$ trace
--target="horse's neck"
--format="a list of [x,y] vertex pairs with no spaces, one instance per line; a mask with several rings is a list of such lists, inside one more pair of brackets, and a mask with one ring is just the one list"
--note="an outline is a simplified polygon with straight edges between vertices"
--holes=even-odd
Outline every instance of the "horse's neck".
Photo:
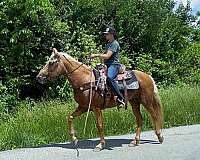
[[67,70],[65,73],[65,74],[67,77],[67,78],[72,85],[72,86],[76,88],[76,87],[80,87],[82,85],[86,83],[89,83],[91,80],[94,81],[94,76],[92,72],[92,69],[89,67],[81,63],[74,59],[73,59],[71,60],[70,61],[70,62],[66,60],[64,62],[65,67]]

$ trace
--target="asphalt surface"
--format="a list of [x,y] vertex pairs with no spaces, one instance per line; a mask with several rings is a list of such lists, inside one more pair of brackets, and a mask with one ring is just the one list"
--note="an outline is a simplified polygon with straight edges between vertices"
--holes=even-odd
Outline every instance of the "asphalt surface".
[[118,160],[200,160],[200,125],[194,125],[190,126],[184,126],[173,128],[163,130],[164,137],[165,139],[163,144],[159,144],[155,135],[153,131],[143,132],[141,136],[141,145],[134,147],[129,147],[128,145],[131,141],[134,135],[127,135],[107,137],[107,148],[100,152],[93,152],[93,149],[98,142],[97,139],[84,140],[79,142],[79,157],[77,157],[77,152],[69,142],[66,143],[52,144],[43,147],[33,148],[27,148],[19,149],[4,151],[0,152],[0,160],[113,160],[111,159]]

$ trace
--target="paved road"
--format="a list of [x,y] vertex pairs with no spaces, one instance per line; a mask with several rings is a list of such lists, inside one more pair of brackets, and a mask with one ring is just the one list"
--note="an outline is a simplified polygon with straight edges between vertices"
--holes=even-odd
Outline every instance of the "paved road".
[[100,152],[94,152],[92,150],[97,143],[97,139],[85,140],[79,142],[79,157],[76,157],[76,149],[75,151],[70,143],[53,144],[44,147],[34,148],[30,148],[18,149],[10,151],[6,151],[0,152],[0,160],[113,160],[162,160],[200,160],[200,125],[193,125],[191,126],[185,126],[167,129],[163,130],[165,140],[163,144],[158,143],[153,131],[143,132],[141,139],[142,139],[141,144],[136,147],[127,147],[134,135],[127,135],[107,137],[107,148]]

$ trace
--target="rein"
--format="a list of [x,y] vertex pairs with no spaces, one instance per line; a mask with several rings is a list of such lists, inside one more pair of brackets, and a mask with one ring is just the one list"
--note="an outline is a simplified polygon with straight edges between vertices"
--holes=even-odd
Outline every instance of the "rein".
[[71,76],[73,72],[79,69],[83,64],[82,62],[78,67],[69,73],[67,73],[68,75],[66,76]]

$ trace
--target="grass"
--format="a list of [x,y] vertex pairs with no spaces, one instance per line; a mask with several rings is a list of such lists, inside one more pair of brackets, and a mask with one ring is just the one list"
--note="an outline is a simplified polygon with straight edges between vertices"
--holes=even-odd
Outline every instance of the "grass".
[[[75,102],[65,103],[58,101],[47,101],[38,103],[30,102],[22,102],[18,107],[18,111],[13,115],[4,114],[0,114],[0,150],[12,149],[14,148],[39,146],[44,144],[62,142],[69,141],[68,129],[66,123],[66,116],[70,113],[75,109],[77,105]],[[200,87],[196,86],[191,87],[189,86],[185,86],[183,87],[177,87],[165,89],[160,89],[161,100],[163,104],[164,114],[164,127],[166,128],[176,126],[185,125],[196,124],[200,123]],[[136,126],[135,119],[133,115],[130,106],[129,109],[126,111],[122,109],[119,112],[116,108],[105,110],[104,113],[104,119],[105,135],[115,135],[129,133],[133,133]],[[99,137],[98,136],[95,123],[95,119],[94,115],[90,112],[88,120],[85,136],[83,133],[85,119],[86,113],[74,121],[77,134],[79,139],[83,139],[95,137]],[[146,111],[142,108],[142,112],[144,120],[144,125],[143,130],[151,130],[151,122],[149,116]]]
[[168,127],[184,125],[196,124],[200,123],[200,87],[196,86],[190,87],[191,86],[187,86],[183,87],[177,88],[172,88],[165,90],[160,90],[161,94],[161,99],[164,106],[164,116],[165,122],[164,126],[168,128]]

